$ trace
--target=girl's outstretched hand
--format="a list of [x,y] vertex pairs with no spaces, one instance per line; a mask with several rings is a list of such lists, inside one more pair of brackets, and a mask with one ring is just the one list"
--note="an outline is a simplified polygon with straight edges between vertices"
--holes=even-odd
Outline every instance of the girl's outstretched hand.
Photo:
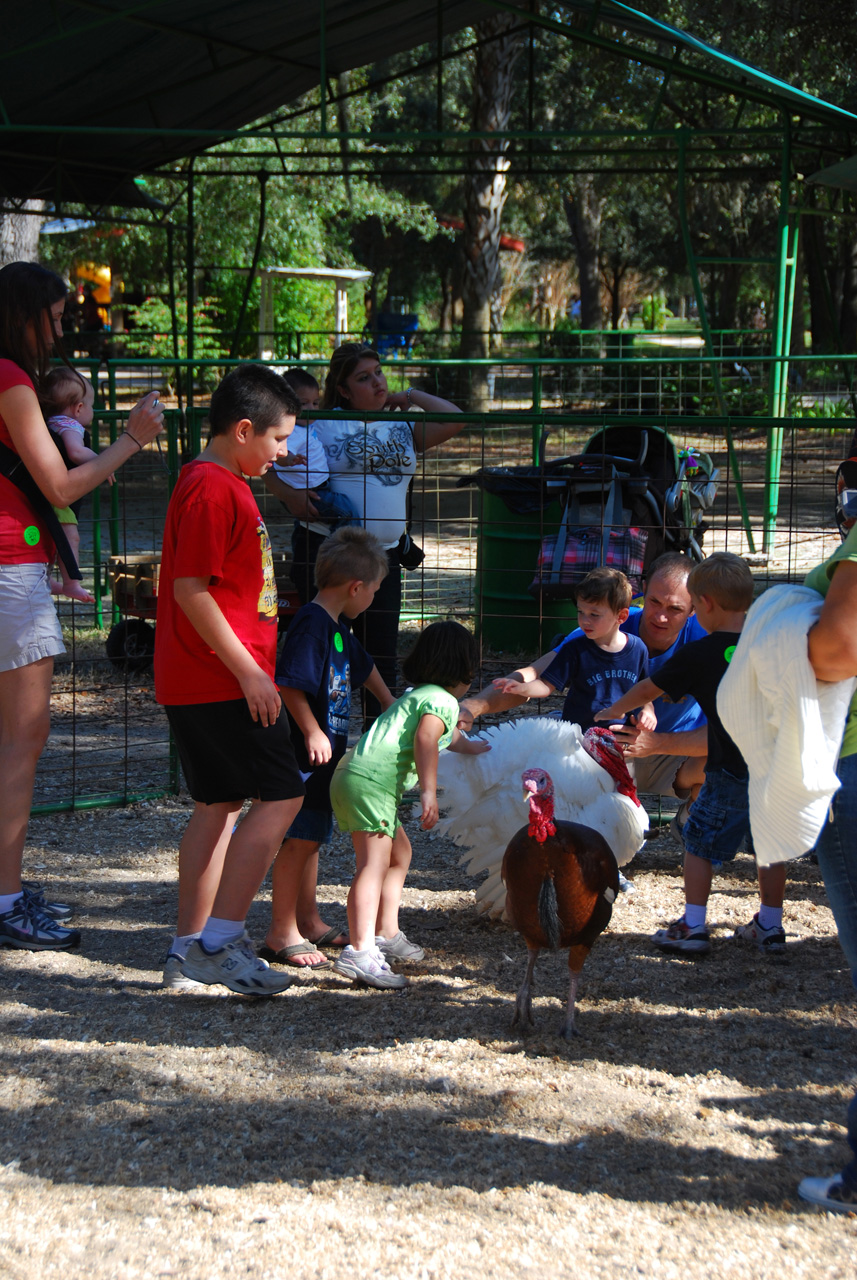
[[436,793],[435,791],[423,791],[421,794],[421,805],[422,813],[420,827],[424,830],[430,830],[436,825],[439,819],[439,811]]

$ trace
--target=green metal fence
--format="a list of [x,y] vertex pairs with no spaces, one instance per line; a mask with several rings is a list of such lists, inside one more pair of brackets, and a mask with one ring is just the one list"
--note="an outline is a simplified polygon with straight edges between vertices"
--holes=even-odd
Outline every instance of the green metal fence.
[[[431,617],[455,616],[476,629],[482,648],[481,679],[493,676],[547,646],[564,621],[525,597],[540,538],[556,515],[540,514],[516,546],[515,563],[507,560],[502,539],[516,524],[494,508],[486,521],[485,494],[463,481],[482,467],[530,463],[543,440],[547,459],[576,454],[595,431],[622,421],[665,428],[680,448],[694,446],[710,454],[721,471],[717,500],[709,519],[703,549],[729,549],[749,556],[759,583],[799,579],[839,542],[832,517],[835,467],[848,451],[857,422],[854,417],[720,417],[672,412],[624,415],[595,398],[558,404],[550,379],[576,377],[586,360],[540,361],[493,362],[495,399],[489,413],[469,416],[460,435],[421,457],[413,488],[413,534],[427,552],[421,569],[404,575],[403,634]],[[183,369],[182,406],[173,396],[161,447],[149,446],[118,472],[116,486],[94,494],[81,520],[82,568],[97,597],[95,605],[59,604],[70,654],[57,663],[52,737],[38,772],[36,802],[38,812],[118,804],[175,791],[179,776],[163,714],[154,702],[151,672],[111,664],[104,646],[111,629],[126,620],[110,588],[108,559],[158,552],[167,500],[182,460],[198,451],[204,427],[206,382],[218,378],[223,365],[196,368],[193,385]],[[147,362],[92,368],[102,394],[94,428],[99,446],[116,436],[124,405],[150,387],[175,387],[174,367]],[[400,361],[387,368],[391,381],[442,387],[458,368],[451,362]],[[251,482],[278,552],[288,550],[292,522],[282,507],[255,481]],[[518,599],[514,611],[499,604],[491,586],[500,578]],[[668,367],[681,367],[672,360],[659,362],[664,384]],[[686,356],[687,368],[699,370],[705,362]],[[848,409],[847,390],[835,402]]]

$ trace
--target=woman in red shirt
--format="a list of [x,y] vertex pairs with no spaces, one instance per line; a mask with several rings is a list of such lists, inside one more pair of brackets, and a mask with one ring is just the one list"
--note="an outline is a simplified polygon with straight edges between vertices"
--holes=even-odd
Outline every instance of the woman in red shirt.
[[[78,932],[59,925],[40,891],[21,887],[21,865],[37,764],[49,733],[53,658],[65,650],[48,583],[48,568],[56,551],[43,514],[8,476],[6,466],[0,477],[0,945],[32,950],[69,948],[81,940]],[[94,460],[68,470],[46,427],[36,392],[48,369],[51,348],[60,334],[67,289],[61,277],[33,263],[18,262],[0,269],[0,441],[7,464],[17,456],[49,505],[63,509],[105,481],[110,474],[155,438],[164,423],[156,392],[136,404],[120,437]]]

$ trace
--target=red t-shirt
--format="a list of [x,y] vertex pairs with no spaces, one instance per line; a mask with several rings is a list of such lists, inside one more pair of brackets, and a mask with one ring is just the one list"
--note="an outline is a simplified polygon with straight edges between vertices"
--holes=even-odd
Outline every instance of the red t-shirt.
[[167,510],[159,582],[154,671],[157,701],[166,705],[184,705],[233,700],[243,696],[239,682],[199,635],[173,597],[175,578],[208,577],[211,593],[234,632],[262,669],[274,677],[277,635],[277,597],[270,542],[263,519],[246,481],[216,463],[196,460],[183,467]]
[[[0,564],[52,563],[55,553],[53,540],[38,518],[29,502],[15,485],[4,476],[0,476]],[[34,390],[32,381],[24,371],[11,360],[0,358],[0,393],[16,386],[25,386]],[[5,422],[0,415],[0,441],[17,453]]]

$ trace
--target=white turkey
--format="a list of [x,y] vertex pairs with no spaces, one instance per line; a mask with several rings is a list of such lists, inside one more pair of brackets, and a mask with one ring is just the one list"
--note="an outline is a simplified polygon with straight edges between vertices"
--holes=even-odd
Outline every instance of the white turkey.
[[[500,875],[503,856],[507,844],[526,819],[520,787],[521,769],[532,765],[548,770],[555,784],[555,817],[594,828],[606,839],[620,867],[630,862],[645,840],[649,817],[639,802],[620,754],[607,730],[595,729],[583,735],[577,725],[547,717],[529,716],[484,729],[479,735],[491,744],[491,751],[476,756],[440,752],[438,782],[444,791],[439,800],[443,814],[436,830],[469,850],[460,861],[471,875],[488,872],[476,895],[477,909],[494,917],[505,915],[506,891]],[[592,756],[591,751],[614,764],[612,773]]]

